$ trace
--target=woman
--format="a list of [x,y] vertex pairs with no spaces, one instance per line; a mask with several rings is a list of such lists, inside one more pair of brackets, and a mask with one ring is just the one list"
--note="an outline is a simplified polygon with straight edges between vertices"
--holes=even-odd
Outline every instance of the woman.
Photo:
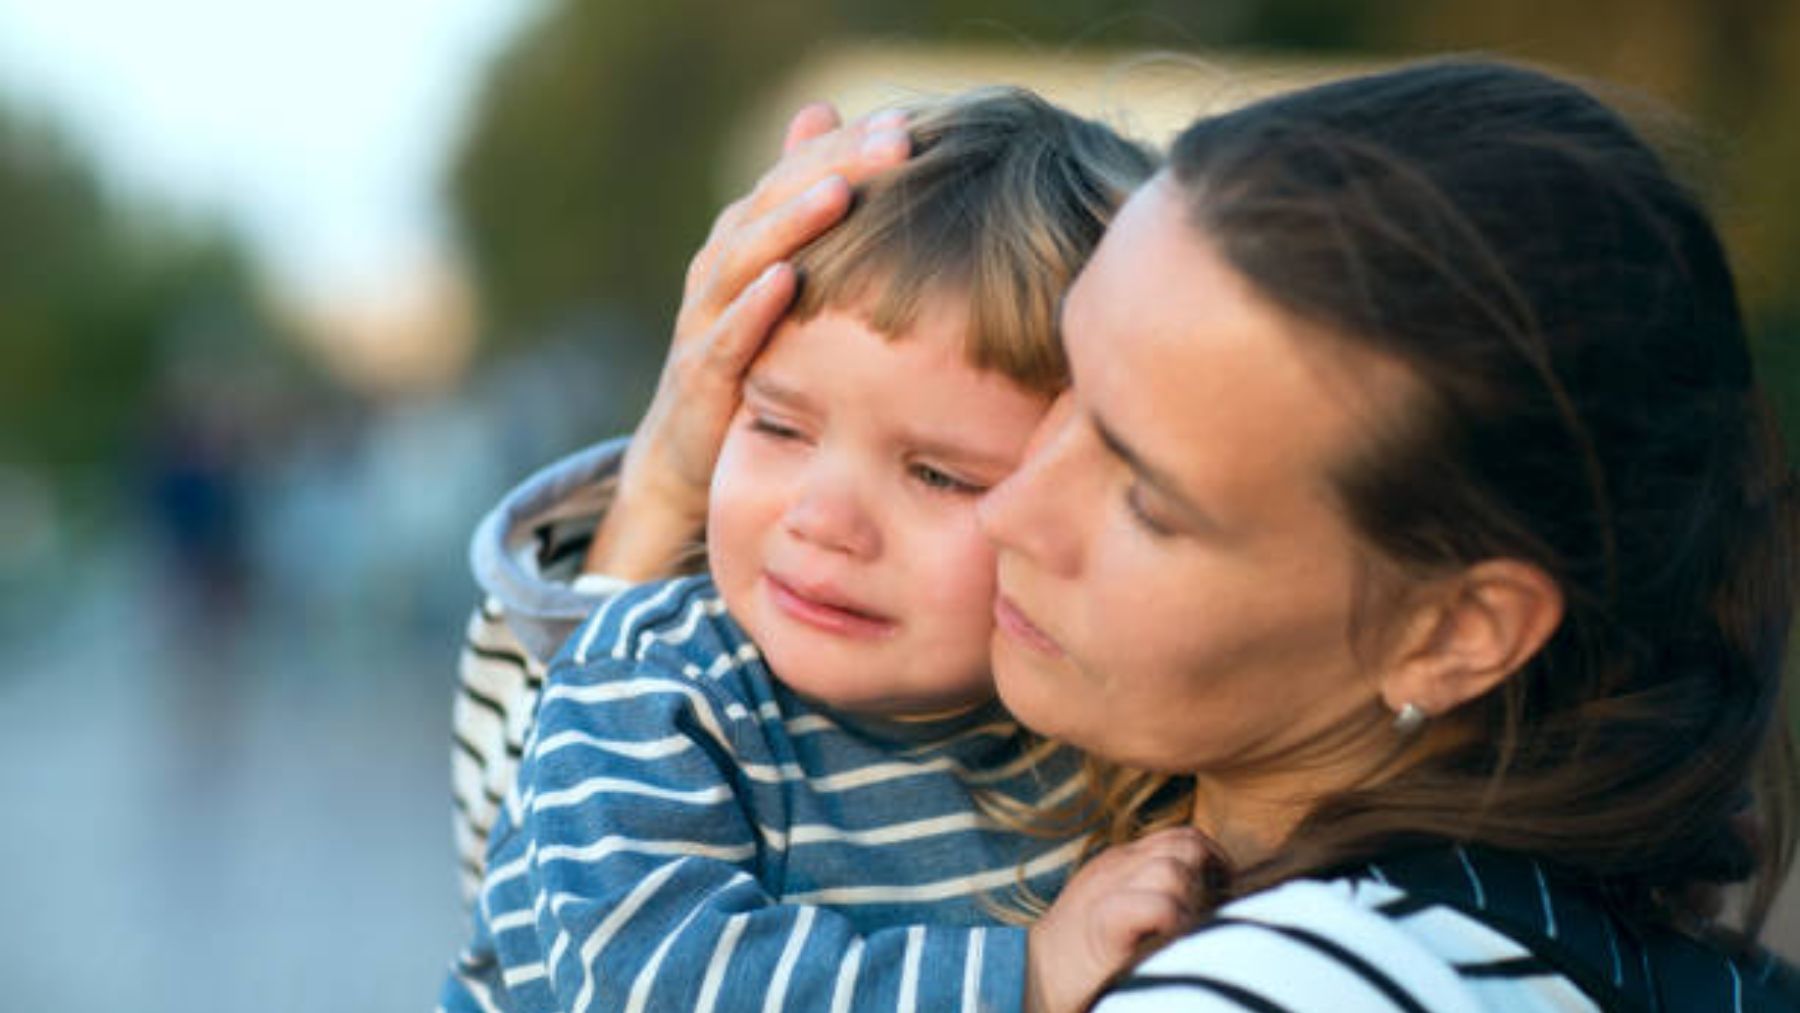
[[[1002,697],[1023,723],[1123,765],[1192,778],[1191,819],[1217,841],[1235,869],[1223,891],[1274,924],[1297,911],[1317,930],[1334,909],[1307,889],[1283,912],[1281,884],[1322,876],[1352,892],[1395,863],[1450,865],[1477,910],[1528,899],[1535,933],[1573,933],[1577,909],[1598,920],[1595,1000],[1655,1007],[1689,994],[1724,1009],[1761,965],[1712,962],[1656,933],[1705,918],[1689,901],[1700,884],[1756,879],[1753,927],[1787,868],[1789,771],[1772,768],[1756,843],[1740,832],[1759,758],[1770,748],[1793,590],[1792,517],[1786,465],[1754,382],[1726,259],[1702,212],[1615,115],[1574,86],[1526,70],[1440,63],[1310,90],[1194,125],[1174,144],[1169,170],[1130,200],[1066,300],[1063,326],[1074,379],[1070,404],[1024,468],[987,499],[987,531],[1001,546],[996,677]],[[1315,993],[1241,966],[1244,950],[1297,959],[1273,932],[1204,932],[1147,973],[1183,972],[1178,994],[1234,1008],[1303,1003]],[[1498,1005],[1572,1000],[1542,965],[1494,966],[1485,975],[1521,975]],[[1341,941],[1388,927],[1368,909],[1387,900],[1338,899],[1336,913],[1361,925]],[[1653,966],[1630,975],[1612,962],[1620,950]],[[1325,1009],[1378,989],[1370,977]],[[1491,897],[1509,873],[1525,888]]]
[[[1169,169],[1131,199],[1068,295],[1062,323],[1074,384],[1020,472],[989,495],[984,523],[1001,550],[994,664],[1002,698],[1027,725],[1090,751],[1114,842],[1187,821],[1217,844],[1201,925],[1124,980],[1102,1009],[1796,1008],[1787,973],[1708,928],[1713,884],[1750,881],[1752,931],[1790,863],[1792,774],[1776,713],[1793,596],[1791,481],[1753,376],[1728,266],[1705,214],[1618,117],[1578,88],[1530,70],[1443,62],[1311,89],[1194,124],[1175,144]],[[625,577],[662,566],[694,515],[735,379],[785,295],[743,285],[831,215],[792,195],[857,159],[855,130],[804,142],[718,229],[692,275],[684,327],[589,563]],[[1045,1009],[1081,1005],[1049,981],[1034,983]],[[830,124],[811,112],[802,138]]]

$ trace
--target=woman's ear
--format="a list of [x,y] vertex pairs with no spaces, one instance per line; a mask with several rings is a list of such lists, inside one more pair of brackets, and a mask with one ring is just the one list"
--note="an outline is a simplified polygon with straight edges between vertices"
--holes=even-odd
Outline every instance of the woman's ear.
[[1553,634],[1563,618],[1564,600],[1559,586],[1541,568],[1515,559],[1485,560],[1435,584],[1415,598],[1384,674],[1381,692],[1386,705],[1397,713],[1410,703],[1430,717],[1440,715],[1488,692],[1523,666]]

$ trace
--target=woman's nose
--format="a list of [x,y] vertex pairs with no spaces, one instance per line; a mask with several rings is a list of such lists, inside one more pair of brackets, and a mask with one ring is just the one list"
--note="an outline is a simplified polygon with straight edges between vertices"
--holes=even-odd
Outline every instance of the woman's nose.
[[1090,505],[1069,465],[1079,449],[1080,423],[1070,394],[1061,395],[1033,434],[1020,468],[987,492],[977,505],[977,515],[984,533],[1000,550],[1017,553],[1052,571],[1067,574],[1079,567],[1078,537],[1075,528],[1079,508]]
[[856,477],[832,462],[820,462],[809,470],[784,516],[784,527],[795,537],[820,549],[861,559],[872,559],[879,554],[881,546],[880,528],[866,506],[866,497]]

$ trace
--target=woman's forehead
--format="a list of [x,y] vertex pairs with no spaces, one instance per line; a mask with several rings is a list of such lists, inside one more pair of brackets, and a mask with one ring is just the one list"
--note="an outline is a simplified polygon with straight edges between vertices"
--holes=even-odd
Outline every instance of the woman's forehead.
[[1273,497],[1301,495],[1314,499],[1334,466],[1373,424],[1371,405],[1385,402],[1389,373],[1403,372],[1279,309],[1230,266],[1194,225],[1175,183],[1162,175],[1134,196],[1069,294],[1063,324],[1077,404],[1145,461],[1175,478],[1199,501],[1215,496]]

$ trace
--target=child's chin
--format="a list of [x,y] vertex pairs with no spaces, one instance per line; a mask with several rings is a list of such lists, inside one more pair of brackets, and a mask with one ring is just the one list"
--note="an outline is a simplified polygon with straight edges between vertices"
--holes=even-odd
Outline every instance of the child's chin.
[[939,714],[980,704],[993,697],[991,685],[962,692],[935,692],[908,685],[902,678],[883,678],[884,673],[867,665],[859,667],[852,662],[841,664],[823,664],[816,658],[783,666],[778,653],[764,654],[775,677],[790,689],[811,701],[834,711],[875,717],[902,718]]
[[[783,651],[779,646],[764,649],[764,656],[774,676],[788,688],[814,702],[835,710],[862,713],[875,712],[891,701],[889,695],[879,689],[884,685],[867,663],[858,664],[855,659],[844,657],[835,659],[820,657],[820,652]],[[852,653],[833,651],[834,656]],[[805,657],[794,656],[804,653]]]

